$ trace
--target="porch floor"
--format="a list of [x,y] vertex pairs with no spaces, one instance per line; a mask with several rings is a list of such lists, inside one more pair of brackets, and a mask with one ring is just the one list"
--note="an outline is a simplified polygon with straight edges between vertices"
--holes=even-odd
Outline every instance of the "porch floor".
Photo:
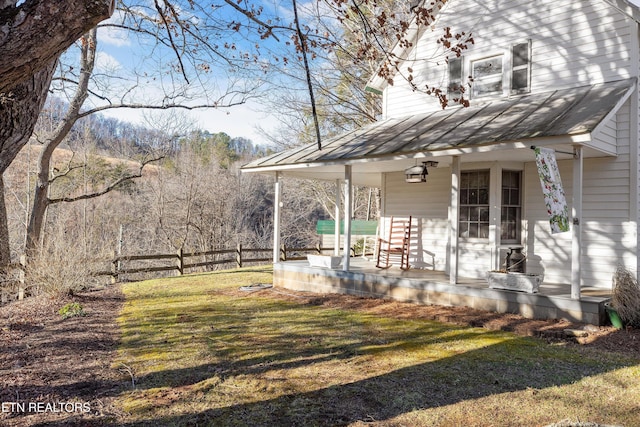
[[519,314],[527,318],[546,319],[560,319],[597,325],[603,325],[609,322],[603,305],[611,298],[611,289],[582,287],[580,300],[571,299],[571,286],[567,284],[542,283],[537,294],[489,288],[485,279],[459,278],[458,284],[450,285],[448,275],[441,271],[414,269],[402,270],[397,267],[385,269],[376,268],[374,263],[362,258],[351,258],[349,271],[316,267],[310,267],[307,261],[290,261],[274,264],[274,285],[290,289],[323,293],[345,293],[355,295],[386,298],[419,303],[449,306],[465,306],[488,311]]

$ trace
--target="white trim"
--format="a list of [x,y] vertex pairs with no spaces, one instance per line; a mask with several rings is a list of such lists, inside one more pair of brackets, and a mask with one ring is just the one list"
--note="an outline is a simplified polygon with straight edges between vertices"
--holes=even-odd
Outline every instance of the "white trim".
[[502,168],[499,162],[494,162],[490,169],[490,186],[489,201],[490,207],[489,244],[491,251],[492,259],[491,264],[491,268],[497,270],[500,265],[500,253],[499,249],[501,244],[501,219],[502,197]]
[[341,185],[340,180],[336,180],[335,185],[335,206],[334,215],[335,219],[334,230],[334,256],[339,256],[340,242],[340,213],[341,191]]
[[273,222],[274,230],[273,264],[280,262],[281,231],[281,221],[282,191],[280,177],[280,172],[275,172],[274,195],[274,218]]
[[344,238],[343,261],[343,270],[348,272],[350,265],[350,256],[351,234],[352,203],[352,167],[346,164],[344,172]]
[[[590,133],[580,133],[582,134],[536,138],[532,138],[525,141],[512,141],[480,146],[417,152],[408,154],[399,154],[353,159],[335,160],[323,162],[310,162],[284,165],[260,166],[242,169],[243,172],[250,173],[259,173],[273,171],[280,171],[329,166],[336,166],[353,165],[378,161],[386,161],[410,159],[431,158],[445,156],[458,156],[467,154],[484,153],[503,150],[522,149],[529,149],[531,145],[544,146],[563,144],[589,144],[592,140]],[[601,152],[605,155],[611,155],[615,156],[615,153],[610,153],[590,146],[588,147]]]
[[582,270],[581,266],[582,244],[582,207],[583,185],[583,158],[582,147],[574,146],[575,154],[573,162],[573,183],[572,206],[572,219],[573,223],[571,227],[572,237],[571,268],[571,298],[576,300],[580,299],[581,288],[582,284]]
[[[591,133],[592,135],[596,135],[600,132],[602,128],[606,126],[613,117],[617,114],[619,110],[629,98],[631,94],[637,90],[637,82],[631,86],[627,91],[620,99],[612,109],[594,128]],[[611,153],[616,155],[618,153]]]
[[449,213],[449,222],[450,226],[449,241],[450,250],[449,261],[449,280],[450,284],[455,285],[458,279],[458,257],[459,235],[459,220],[460,214],[459,193],[461,178],[460,158],[456,156],[452,158],[451,169],[451,195]]

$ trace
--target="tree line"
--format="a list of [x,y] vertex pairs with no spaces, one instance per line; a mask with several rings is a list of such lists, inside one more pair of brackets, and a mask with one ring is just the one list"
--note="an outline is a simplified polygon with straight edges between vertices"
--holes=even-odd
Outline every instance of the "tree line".
[[[269,148],[258,146],[244,138],[234,138],[226,134],[194,130],[182,135],[162,134],[157,130],[97,115],[77,123],[51,158],[47,208],[42,218],[42,233],[38,244],[30,255],[27,271],[33,289],[73,291],[89,286],[95,259],[111,259],[116,251],[126,254],[211,251],[232,248],[239,244],[249,247],[271,247],[273,240],[273,178],[266,176],[239,173],[239,167],[255,158],[269,154]],[[334,183],[324,184],[316,182],[285,180],[285,202],[282,212],[282,243],[292,247],[308,247],[319,243],[315,228],[317,220],[329,218],[334,209]],[[18,155],[5,174],[11,255],[14,261],[29,248],[29,218],[34,215],[34,196],[37,183],[38,163],[43,148],[34,138]],[[43,110],[35,135],[42,129],[54,128],[56,117],[51,111],[58,106],[54,101]],[[356,207],[359,215],[364,215],[367,192],[357,188]],[[143,164],[151,146],[161,155],[154,162]]]
[[[185,0],[165,0],[143,3],[120,0],[83,0],[72,8],[57,0],[0,1],[0,25],[3,29],[0,109],[0,267],[22,253],[27,255],[33,278],[36,270],[47,271],[39,262],[65,266],[55,258],[79,250],[84,258],[112,248],[116,230],[124,228],[122,244],[145,248],[216,248],[228,243],[270,242],[272,201],[268,177],[238,175],[238,165],[261,152],[248,141],[197,131],[176,112],[208,108],[227,109],[254,99],[276,114],[281,125],[266,137],[279,148],[312,141],[322,146],[322,139],[376,120],[380,113],[380,97],[364,90],[367,79],[374,74],[392,84],[397,77],[407,80],[413,89],[438,98],[444,107],[448,102],[466,103],[464,95],[448,101],[446,92],[400,65],[412,49],[408,27],[428,28],[446,0],[409,2],[392,0],[351,2],[327,0],[302,4],[295,1],[272,7],[261,2],[224,0],[215,4]],[[295,183],[287,193],[283,241],[294,245],[309,238],[309,219],[330,215],[334,190],[320,183]],[[151,117],[144,130],[97,117],[99,113],[118,108],[172,113]],[[445,30],[441,37],[442,55],[424,60],[443,63],[473,43],[472,35]],[[118,44],[127,60],[120,60],[101,48]],[[51,29],[44,41],[40,35],[43,25]],[[60,271],[49,280],[63,281]],[[10,167],[23,173],[8,173]]]

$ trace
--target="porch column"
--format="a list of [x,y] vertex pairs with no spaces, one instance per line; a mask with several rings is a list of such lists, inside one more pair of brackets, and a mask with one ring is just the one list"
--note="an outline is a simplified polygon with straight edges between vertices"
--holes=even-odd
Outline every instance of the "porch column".
[[450,245],[449,274],[450,284],[454,285],[457,283],[458,275],[458,253],[459,231],[459,215],[460,211],[459,204],[460,174],[461,176],[460,163],[460,156],[453,156],[451,166],[451,189],[450,212],[449,218],[450,226]]
[[581,256],[582,252],[581,239],[582,204],[583,182],[583,159],[581,146],[574,146],[573,175],[572,213],[573,222],[572,231],[572,248],[571,271],[571,298],[576,300],[580,299],[582,279],[581,268]]
[[278,263],[280,260],[281,232],[280,228],[281,218],[281,193],[280,172],[276,171],[275,173],[274,196],[274,227],[273,250],[273,264]]
[[352,165],[345,165],[344,186],[344,241],[343,264],[343,270],[348,272],[350,261],[350,253],[351,231],[352,203]]
[[334,256],[339,256],[340,244],[340,212],[341,190],[341,185],[340,180],[336,180],[335,195],[335,211],[334,216],[335,220],[334,233]]

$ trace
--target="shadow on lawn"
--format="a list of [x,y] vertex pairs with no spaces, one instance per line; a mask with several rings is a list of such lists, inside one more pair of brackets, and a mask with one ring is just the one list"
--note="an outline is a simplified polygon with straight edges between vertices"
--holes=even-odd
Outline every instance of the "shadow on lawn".
[[[605,363],[576,355],[571,349],[564,353],[553,347],[541,346],[532,338],[514,337],[492,345],[425,362],[345,384],[329,385],[310,392],[286,394],[248,403],[241,403],[178,416],[170,416],[121,425],[210,425],[214,426],[237,425],[265,426],[278,425],[344,425],[358,421],[376,421],[387,420],[411,411],[443,406],[497,394],[571,384],[582,379],[631,365],[632,362]],[[342,321],[328,317],[314,317],[301,329],[292,333],[285,323],[305,324],[293,307],[290,314],[283,315],[283,306],[277,306],[280,314],[272,319],[283,327],[265,331],[264,341],[260,343],[263,356],[251,358],[250,344],[244,344],[242,334],[237,336],[237,348],[229,349],[225,333],[238,330],[238,318],[251,318],[251,308],[226,307],[206,313],[212,325],[225,325],[211,334],[222,342],[209,349],[220,358],[220,363],[209,363],[190,368],[163,371],[140,377],[137,384],[139,389],[159,387],[189,387],[205,380],[218,378],[199,391],[206,393],[226,393],[220,386],[226,379],[254,375],[262,379],[272,371],[272,381],[279,381],[279,372],[340,359],[349,364],[357,356],[408,350],[406,346],[428,346],[432,344],[454,348],[457,342],[475,338],[488,332],[470,328],[452,332],[452,325],[426,322],[410,331],[385,332],[381,341],[372,333],[361,332],[358,339],[350,341],[324,342],[317,331],[329,326],[334,333],[347,335],[355,320],[348,318]],[[527,347],[541,354],[539,361],[524,355]],[[174,403],[184,397],[178,392],[169,400]],[[260,309],[269,312],[269,303]]]
[[[329,426],[344,425],[357,421],[377,421],[386,420],[414,410],[437,407],[497,394],[532,389],[539,389],[570,384],[589,376],[597,375],[626,365],[606,366],[593,362],[588,364],[576,357],[567,360],[547,358],[539,363],[527,359],[514,357],[506,362],[502,359],[513,347],[513,342],[508,341],[447,358],[403,368],[384,374],[346,384],[334,385],[310,392],[284,395],[261,401],[234,405],[181,416],[167,417],[122,425],[210,425],[214,426],[235,425],[324,425]],[[211,365],[204,365],[191,369],[173,373],[197,382],[218,368]],[[236,375],[251,374],[265,369],[259,360],[227,369],[227,374]],[[216,385],[206,393],[217,393]],[[348,358],[347,354],[333,356]],[[316,358],[305,363],[316,363]],[[287,368],[281,363],[277,368]]]
[[[433,360],[347,383],[323,386],[316,380],[319,389],[310,392],[285,394],[247,403],[240,403],[177,416],[151,418],[138,422],[115,421],[103,419],[95,425],[141,426],[146,425],[209,425],[214,426],[237,425],[266,426],[295,425],[342,426],[357,421],[382,421],[419,409],[434,408],[501,393],[566,385],[587,377],[630,366],[632,362],[607,363],[578,357],[570,350],[562,354],[552,347],[541,346],[532,338],[513,337],[492,345]],[[184,321],[206,324],[209,329],[197,331],[191,339],[205,339],[211,353],[216,355],[218,361],[187,368],[161,371],[137,377],[136,388],[142,390],[170,386],[171,399],[156,399],[157,406],[196,397],[187,389],[201,382],[212,379],[206,386],[200,384],[199,392],[210,394],[227,392],[219,387],[228,378],[247,376],[263,379],[268,375],[275,382],[283,370],[307,367],[329,361],[357,362],[357,356],[396,352],[423,346],[440,345],[452,352],[457,343],[489,332],[470,328],[462,329],[436,322],[414,322],[392,331],[384,331],[379,337],[372,327],[380,320],[374,315],[375,322],[361,321],[363,317],[333,316],[327,308],[308,306],[315,313],[306,319],[300,317],[300,305],[263,300],[251,304],[219,302],[191,308]],[[178,307],[177,312],[166,307],[146,313],[153,319],[149,333],[141,333],[126,343],[127,347],[153,349],[164,345],[165,332],[181,322],[183,310]],[[90,379],[76,383],[77,398],[88,398],[99,390],[102,396],[116,396],[127,390],[127,377],[120,381]],[[251,322],[254,316],[260,316],[260,322],[277,326],[259,330],[261,356],[251,357],[254,341],[244,339],[244,333],[254,333]],[[527,346],[542,355],[539,361],[523,355]],[[150,318],[129,322],[132,330],[139,330]],[[326,328],[333,332],[325,337],[318,332]],[[87,425],[80,417],[77,424],[66,420],[71,425]],[[63,395],[66,384],[56,391]],[[353,327],[363,328],[354,334]]]

